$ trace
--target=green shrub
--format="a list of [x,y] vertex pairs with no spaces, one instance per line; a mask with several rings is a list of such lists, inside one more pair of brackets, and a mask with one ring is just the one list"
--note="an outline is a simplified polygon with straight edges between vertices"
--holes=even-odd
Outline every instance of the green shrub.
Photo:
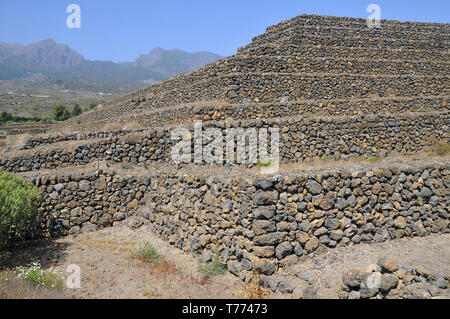
[[37,210],[42,197],[38,189],[23,179],[4,172],[0,170],[0,248],[7,246],[15,242],[30,239],[38,235],[40,227],[40,219]]
[[133,167],[131,163],[127,162],[122,162],[121,164],[121,168],[123,169],[127,169],[127,170],[132,168]]
[[73,108],[72,112],[72,116],[75,117],[81,114],[83,113],[81,112],[83,112],[81,108],[77,103]]
[[52,112],[52,116],[55,120],[60,121],[64,121],[70,118],[71,116],[71,114],[69,110],[63,105],[59,105],[55,106]]
[[139,248],[136,253],[137,258],[138,258],[143,262],[147,264],[148,263],[155,263],[161,260],[162,258],[159,254],[156,248],[149,243],[147,241],[143,246],[139,247]]
[[0,123],[4,123],[12,120],[13,118],[11,114],[5,111],[4,111],[0,113]]
[[324,163],[329,163],[331,160],[331,158],[327,156],[322,156],[320,159],[321,162]]

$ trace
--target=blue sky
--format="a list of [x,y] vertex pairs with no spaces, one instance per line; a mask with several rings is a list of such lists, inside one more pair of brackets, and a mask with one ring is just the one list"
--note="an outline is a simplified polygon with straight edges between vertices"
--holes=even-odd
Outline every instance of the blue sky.
[[[256,0],[167,0],[163,1],[147,0],[68,0],[41,0],[37,1],[11,0],[0,0],[0,41],[13,42],[27,44],[52,37],[56,42],[67,44],[91,60],[133,61],[140,53],[146,53],[155,46],[170,49],[178,48],[189,52],[210,51],[227,56],[235,53],[237,48],[250,42],[253,36],[263,33],[267,27],[289,18],[305,13],[367,18],[366,7],[373,2],[381,7],[381,18],[408,21],[442,22],[449,23],[450,0],[429,0],[425,1],[411,0]],[[65,21],[69,15],[66,11],[67,6],[72,3],[81,6],[81,29],[68,29]]]

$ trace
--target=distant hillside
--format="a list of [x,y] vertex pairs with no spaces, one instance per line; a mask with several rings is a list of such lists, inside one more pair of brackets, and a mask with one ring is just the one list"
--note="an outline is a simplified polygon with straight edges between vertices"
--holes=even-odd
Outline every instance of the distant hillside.
[[148,55],[142,55],[136,60],[134,64],[151,70],[155,72],[163,75],[168,78],[174,75],[191,71],[199,67],[216,61],[224,57],[213,53],[205,52],[189,53],[176,49],[167,51],[157,47],[152,49]]
[[90,103],[103,103],[126,93],[145,87],[218,60],[223,57],[216,54],[206,52],[190,53],[179,50],[164,50],[160,48],[155,48],[147,55],[142,55],[134,61],[118,63],[107,61],[93,61],[87,60],[79,53],[64,44],[57,44],[52,38],[28,45],[24,45],[13,43],[0,42],[0,112],[5,110],[19,116],[34,116],[45,115],[57,104]]
[[190,53],[179,50],[164,50],[160,48],[155,48],[147,55],[142,55],[133,62],[116,63],[109,61],[88,61],[79,53],[64,44],[57,44],[53,39],[48,39],[28,45],[0,42],[0,80],[16,80],[26,78],[36,74],[43,75],[51,83],[61,84],[67,89],[77,89],[114,91],[120,88],[131,89],[145,86],[149,83],[161,81],[181,73],[188,72],[198,67],[218,60],[223,57],[216,54],[206,52]]

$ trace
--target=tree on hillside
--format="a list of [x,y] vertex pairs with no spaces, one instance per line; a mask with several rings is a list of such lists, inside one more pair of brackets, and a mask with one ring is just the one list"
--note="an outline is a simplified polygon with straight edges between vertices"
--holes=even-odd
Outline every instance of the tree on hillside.
[[72,112],[72,116],[74,117],[79,115],[83,112],[81,108],[77,103],[73,108]]
[[9,113],[5,111],[4,111],[0,113],[0,123],[8,122],[9,121],[13,119],[12,115]]
[[52,112],[53,118],[58,121],[63,121],[69,119],[71,116],[70,111],[63,105],[59,105],[55,106]]

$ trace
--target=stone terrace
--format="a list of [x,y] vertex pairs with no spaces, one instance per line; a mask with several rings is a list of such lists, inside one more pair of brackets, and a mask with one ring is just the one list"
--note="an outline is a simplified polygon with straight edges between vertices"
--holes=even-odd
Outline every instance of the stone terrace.
[[[256,118],[267,118],[294,115],[356,114],[359,110],[362,114],[427,110],[448,110],[449,50],[449,26],[445,24],[405,23],[383,20],[381,29],[369,29],[363,20],[303,15],[268,28],[266,33],[254,38],[248,46],[239,49],[235,55],[131,94],[71,121],[74,130],[92,131],[112,122],[126,123],[130,121],[137,121],[144,126],[155,126],[155,120],[146,120],[154,111],[164,120],[169,118],[170,123],[179,123],[191,118],[184,110],[195,107],[197,113],[202,113],[202,109],[228,109],[227,117],[231,119],[242,119],[242,112],[232,112],[228,110],[250,109],[249,114],[253,114],[253,110],[267,104],[282,108],[285,104],[294,106],[282,115],[259,111]],[[67,127],[66,123],[59,128]]]
[[[45,197],[41,210],[45,217],[43,228],[51,236],[79,233],[116,225],[127,218],[145,219],[151,223],[154,230],[179,248],[193,253],[208,261],[217,254],[232,272],[245,279],[253,269],[269,276],[281,268],[295,265],[301,257],[323,249],[387,241],[393,239],[449,233],[450,165],[448,153],[450,119],[449,114],[450,24],[382,21],[382,29],[369,29],[363,19],[302,15],[270,27],[235,55],[128,95],[52,127],[48,134],[31,136],[18,146],[6,148],[0,159],[0,168],[24,176],[40,188]],[[210,167],[206,165],[176,164],[171,159],[173,129],[179,126],[193,131],[194,120],[203,120],[203,128],[280,128],[281,172],[263,176],[256,165]]]

